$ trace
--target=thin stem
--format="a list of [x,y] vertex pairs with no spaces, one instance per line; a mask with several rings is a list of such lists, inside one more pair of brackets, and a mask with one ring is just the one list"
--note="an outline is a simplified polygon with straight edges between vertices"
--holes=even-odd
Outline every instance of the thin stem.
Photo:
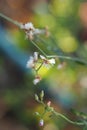
[[21,26],[21,23],[18,22],[13,20],[13,19],[10,18],[1,13],[0,12],[0,17],[1,17],[10,22],[14,24],[19,27]]
[[40,67],[41,68],[43,64],[43,61],[40,66],[36,69],[36,72],[39,71]]
[[79,62],[86,64],[87,64],[87,62],[81,59],[74,57],[65,56],[59,55],[49,55],[51,56],[47,56],[47,58],[57,58],[69,60]]
[[[63,59],[75,61],[80,62],[86,64],[87,64],[87,62],[78,58],[75,58],[66,56],[58,55],[59,56],[55,55],[47,56],[47,55],[35,42],[31,40],[31,42],[43,55],[47,58],[54,58],[59,57],[57,58]],[[19,27],[21,26],[21,23],[18,22],[13,20],[13,19],[10,18],[1,13],[0,12],[0,17],[1,17],[14,24]]]
[[37,37],[39,40],[40,41],[44,43],[46,46],[47,42],[45,40],[38,36]]
[[33,41],[31,39],[31,43],[43,54],[47,59],[47,56],[45,52]]
[[46,108],[42,114],[41,113],[41,118],[43,118],[47,111],[46,112]]
[[72,124],[81,126],[85,124],[83,122],[79,122],[73,121],[69,119],[65,116],[60,113],[59,113],[55,111],[51,112],[57,116],[59,116],[64,119],[68,122]]

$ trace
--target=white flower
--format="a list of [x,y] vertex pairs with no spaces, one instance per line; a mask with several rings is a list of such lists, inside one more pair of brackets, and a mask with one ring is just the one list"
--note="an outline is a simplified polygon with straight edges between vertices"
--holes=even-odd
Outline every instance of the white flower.
[[21,28],[20,26],[21,29],[30,30],[34,30],[34,27],[32,23],[30,22],[29,22],[25,24],[21,24]]
[[54,60],[53,58],[49,60],[49,63],[53,65],[55,64],[55,58]]
[[34,61],[37,61],[38,59],[38,52],[34,52]]
[[34,80],[33,81],[34,86],[35,85],[40,82],[41,78],[40,76],[36,76]]
[[40,55],[40,57],[42,60],[46,60],[46,58],[42,55]]
[[34,59],[31,55],[30,58],[27,62],[26,67],[29,68],[33,68],[34,66]]
[[47,37],[48,32],[46,28],[45,29],[41,29],[35,28],[31,22],[30,22],[23,24],[21,22],[20,28],[24,30],[26,34],[26,38],[29,38],[31,41],[33,39],[35,35],[46,34]]
[[40,57],[43,61],[44,67],[45,65],[48,69],[50,66],[50,65],[54,65],[55,63],[55,59],[52,58],[50,59],[45,58],[43,55],[40,55]]
[[43,126],[44,124],[44,120],[42,118],[39,122],[39,126]]
[[36,61],[37,63],[38,57],[38,52],[34,52],[34,56],[30,56],[29,60],[27,62],[26,67],[29,68],[34,68],[35,66]]

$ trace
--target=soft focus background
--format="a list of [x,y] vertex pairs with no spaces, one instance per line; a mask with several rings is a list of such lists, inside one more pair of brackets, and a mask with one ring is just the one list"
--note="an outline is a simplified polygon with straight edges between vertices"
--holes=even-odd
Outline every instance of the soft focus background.
[[[82,64],[80,63],[76,63],[72,61],[60,60],[57,61],[57,65],[53,68],[49,70],[44,68],[39,72],[43,79],[38,85],[34,86],[32,82],[34,77],[34,76],[31,70],[26,69],[26,63],[30,55],[32,55],[34,51],[38,51],[29,41],[25,39],[25,34],[20,30],[16,26],[0,17],[0,130],[38,130],[42,129],[38,125],[38,120],[34,113],[36,111],[42,112],[43,108],[35,101],[34,96],[35,93],[39,93],[42,89],[45,91],[45,101],[52,100],[52,106],[59,112],[64,113],[73,120],[77,118],[71,113],[70,109],[74,108],[79,111],[87,113],[87,65]],[[36,39],[37,44],[48,54],[52,54],[72,56],[83,59],[87,60],[87,4],[86,0],[16,0],[0,0],[0,12],[4,14],[17,21],[25,23],[30,21],[34,24],[36,28],[42,28],[48,26],[49,30],[51,34],[49,38],[42,36],[38,39]],[[43,130],[81,130],[81,128],[70,124],[60,118],[53,117],[52,119],[46,116],[44,120],[45,120],[45,124]],[[62,68],[58,65],[62,64]]]

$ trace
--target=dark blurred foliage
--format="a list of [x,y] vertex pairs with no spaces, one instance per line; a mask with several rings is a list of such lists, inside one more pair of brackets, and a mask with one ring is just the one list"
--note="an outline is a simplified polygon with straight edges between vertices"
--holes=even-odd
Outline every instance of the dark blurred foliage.
[[[59,66],[55,66],[52,70],[48,70],[43,67],[39,72],[43,79],[37,86],[34,86],[32,80],[33,82],[34,75],[32,71],[26,69],[26,63],[30,55],[32,55],[34,51],[38,51],[29,41],[25,39],[25,34],[14,25],[5,20],[0,17],[0,130],[37,130],[42,129],[38,125],[38,121],[37,117],[33,114],[36,110],[42,112],[43,108],[35,102],[34,97],[34,93],[39,93],[41,89],[45,90],[45,101],[51,100],[54,107],[58,112],[64,113],[73,120],[77,119],[75,115],[69,110],[73,107],[80,111],[87,113],[87,65],[80,64],[73,61],[61,60],[56,61],[59,64],[64,63],[64,67],[61,69],[55,69]],[[48,25],[51,35],[48,39],[44,36],[36,37],[35,42],[48,54],[53,54],[71,56],[87,60],[87,2],[82,0],[17,0],[19,1],[13,0],[0,0],[0,12],[20,22],[27,22],[32,21],[37,28],[42,28]],[[76,126],[72,126],[72,125],[59,118],[54,117],[51,119],[46,116],[45,119],[46,123],[43,129],[45,130],[57,130],[61,129],[66,130],[80,130],[81,128]]]

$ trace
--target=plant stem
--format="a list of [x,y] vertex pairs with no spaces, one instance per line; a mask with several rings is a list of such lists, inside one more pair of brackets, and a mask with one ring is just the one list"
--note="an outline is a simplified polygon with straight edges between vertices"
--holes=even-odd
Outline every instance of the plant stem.
[[42,66],[43,65],[43,61],[38,68],[35,70],[38,72]]
[[53,112],[51,112],[57,116],[59,116],[64,119],[68,122],[72,124],[81,126],[85,124],[82,122],[76,122],[75,120],[75,122],[69,119],[65,116],[60,113],[57,112],[53,110]]
[[31,43],[43,54],[47,59],[47,56],[45,52],[33,41],[31,39]]
[[79,62],[87,65],[87,62],[84,60],[74,57],[65,56],[59,55],[49,55],[51,56],[47,56],[47,58],[57,58],[69,60]]
[[[59,55],[57,56],[58,55],[53,55],[47,56],[47,55],[35,42],[31,40],[31,42],[43,55],[47,58],[57,58],[55,57],[62,59],[70,60],[82,63],[87,65],[87,62],[81,59],[72,57]],[[13,19],[10,18],[1,13],[0,12],[0,17],[1,17],[10,22],[14,24],[20,28],[21,24],[21,23],[18,22],[13,20]]]
[[21,26],[21,23],[18,22],[13,20],[13,19],[10,18],[1,13],[0,12],[0,17],[1,17],[10,22],[14,24],[19,27]]

